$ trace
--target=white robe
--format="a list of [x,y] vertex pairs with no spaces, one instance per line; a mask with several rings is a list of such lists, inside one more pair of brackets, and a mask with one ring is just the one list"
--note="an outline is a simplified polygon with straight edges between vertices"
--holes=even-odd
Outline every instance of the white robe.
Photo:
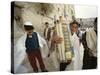
[[[24,59],[26,55],[25,49],[26,50],[25,46],[25,42],[27,35],[27,33],[26,33],[21,37],[19,38],[17,42],[14,46],[14,73],[16,73],[17,72],[19,67],[20,67],[22,62]],[[37,32],[37,34],[39,41],[39,45],[41,49],[42,57],[45,58],[47,56],[48,52],[47,45],[46,46],[46,42]],[[43,47],[45,44],[46,49],[43,49]],[[43,51],[44,50],[46,51]]]
[[86,39],[88,48],[90,48],[93,55],[93,56],[97,57],[97,36],[93,28],[90,28],[86,33]]
[[72,59],[72,62],[68,65],[67,70],[81,70],[82,69],[83,61],[83,55],[84,51],[82,43],[79,42],[79,40],[78,36],[74,33],[72,37],[71,35],[71,40],[74,53],[74,55]]

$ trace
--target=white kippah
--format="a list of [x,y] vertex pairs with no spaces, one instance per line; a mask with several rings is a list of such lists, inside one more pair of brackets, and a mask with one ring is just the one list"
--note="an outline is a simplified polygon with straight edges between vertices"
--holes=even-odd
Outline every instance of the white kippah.
[[32,26],[34,25],[30,22],[28,21],[24,23],[24,25],[31,26]]

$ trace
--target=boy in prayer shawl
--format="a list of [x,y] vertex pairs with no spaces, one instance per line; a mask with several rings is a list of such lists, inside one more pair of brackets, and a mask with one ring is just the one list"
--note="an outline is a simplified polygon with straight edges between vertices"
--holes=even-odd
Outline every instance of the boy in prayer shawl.
[[[71,61],[71,58],[70,60],[68,59],[67,58],[67,62],[64,62],[60,61],[60,71],[62,71],[66,70],[67,67],[67,70],[78,70],[82,69],[82,65],[83,53],[83,48],[82,44],[81,44],[78,36],[77,35],[78,27],[78,23],[75,21],[74,21],[70,23],[70,30],[71,32],[69,36],[70,36],[71,43],[73,50],[74,55]],[[55,41],[52,43],[55,43],[51,46],[55,46],[53,45],[58,44],[62,43],[62,41],[65,41],[61,38],[63,37],[58,36],[54,36],[56,37],[53,37],[52,41]],[[67,28],[66,27],[66,29],[67,29]],[[55,34],[56,34],[56,33],[55,32]],[[67,57],[67,56],[66,55],[66,57]],[[75,59],[73,59],[73,58],[74,58]]]
[[40,67],[42,72],[47,72],[47,71],[44,64],[41,54],[40,49],[40,44],[39,46],[40,41],[39,37],[40,39],[40,37],[38,33],[34,31],[34,26],[33,28],[32,23],[28,22],[27,21],[24,25],[25,31],[27,32],[27,36],[25,42],[26,52],[30,63],[32,67],[34,72],[38,72],[37,61],[35,60],[38,60]]
[[82,41],[83,45],[85,50],[84,51],[83,63],[83,67],[81,68],[86,69],[96,69],[97,67],[97,18],[95,18],[94,23],[94,28],[90,28],[88,31],[83,34]]
[[71,35],[70,34],[71,39],[71,43],[73,51],[73,55],[74,53],[71,64],[69,64],[67,69],[70,70],[81,70],[82,69],[83,61],[83,53],[84,51],[83,46],[78,35],[79,35],[78,29],[79,27],[79,23],[76,21],[74,21],[70,23],[70,27]]

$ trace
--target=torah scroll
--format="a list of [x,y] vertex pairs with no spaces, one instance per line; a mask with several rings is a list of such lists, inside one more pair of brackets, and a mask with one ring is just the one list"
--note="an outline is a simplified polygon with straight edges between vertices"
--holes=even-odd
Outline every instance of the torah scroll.
[[61,43],[57,45],[58,53],[59,51],[59,60],[63,62],[67,62],[67,60],[71,60],[72,57],[71,52],[71,44],[69,38],[70,40],[69,36],[69,33],[67,28],[67,24],[65,23],[58,23],[56,24],[56,28],[57,36],[58,36],[64,39],[63,40]]

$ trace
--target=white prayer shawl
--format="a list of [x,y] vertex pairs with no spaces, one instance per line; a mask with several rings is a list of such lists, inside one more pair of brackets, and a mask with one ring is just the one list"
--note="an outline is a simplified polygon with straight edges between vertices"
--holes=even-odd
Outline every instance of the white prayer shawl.
[[71,35],[71,41],[72,39],[71,43],[72,41],[73,52],[74,50],[74,56],[73,56],[71,64],[68,65],[67,70],[81,70],[82,69],[83,61],[83,55],[84,51],[82,43],[79,42],[79,40],[78,36],[74,33],[72,37]]
[[90,28],[86,33],[86,39],[88,48],[90,48],[92,53],[93,53],[93,56],[97,57],[97,37],[95,32],[93,28]]
[[[25,42],[27,35],[27,33],[26,33],[20,38],[19,39],[17,42],[14,47],[14,72],[16,73],[21,64],[24,59],[26,55],[25,49],[26,50],[25,46]],[[41,49],[40,48],[42,55],[42,57],[46,57],[48,53],[48,49],[46,43],[46,41],[37,33],[38,38],[39,42],[39,45]],[[43,48],[44,44],[46,48],[44,49],[43,49]],[[42,50],[46,50],[44,51]]]

